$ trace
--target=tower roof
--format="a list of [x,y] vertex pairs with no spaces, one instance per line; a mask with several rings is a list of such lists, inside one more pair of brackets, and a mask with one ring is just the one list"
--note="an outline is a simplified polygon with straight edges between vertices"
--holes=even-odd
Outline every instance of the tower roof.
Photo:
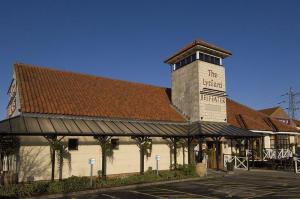
[[178,51],[174,54],[166,59],[164,62],[167,63],[171,63],[179,56],[183,54],[188,54],[192,51],[197,50],[199,50],[213,54],[223,58],[227,57],[231,55],[232,55],[230,51],[224,49],[214,45],[206,42],[200,39],[195,40],[189,44],[185,47]]

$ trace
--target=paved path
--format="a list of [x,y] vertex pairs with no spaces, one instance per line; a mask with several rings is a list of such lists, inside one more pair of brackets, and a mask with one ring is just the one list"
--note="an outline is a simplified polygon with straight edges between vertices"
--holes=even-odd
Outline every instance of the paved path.
[[66,198],[82,198],[93,199],[97,198],[110,199],[131,198],[129,199],[142,198],[148,199],[163,198],[276,198],[280,199],[287,198],[300,198],[300,174],[297,175],[293,173],[273,171],[245,171],[241,172],[237,172],[234,174],[223,177],[213,178],[194,181],[175,183],[145,187],[135,189],[104,192],[77,196],[75,195],[71,197],[63,197]]

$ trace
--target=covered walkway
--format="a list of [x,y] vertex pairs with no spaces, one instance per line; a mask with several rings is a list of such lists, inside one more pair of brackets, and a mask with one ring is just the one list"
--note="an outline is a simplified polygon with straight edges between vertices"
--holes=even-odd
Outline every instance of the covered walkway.
[[183,141],[188,151],[188,163],[191,164],[195,162],[194,148],[203,142],[205,138],[210,138],[215,141],[217,169],[220,167],[221,157],[219,146],[222,138],[229,139],[253,139],[261,136],[261,134],[238,128],[226,123],[208,122],[186,123],[188,122],[166,122],[125,120],[88,117],[71,117],[56,115],[24,114],[23,115],[7,119],[0,122],[0,126],[1,136],[3,140],[10,137],[27,136],[42,136],[47,140],[51,149],[51,156],[52,168],[51,179],[54,180],[55,166],[55,152],[60,150],[58,147],[64,137],[79,136],[91,136],[100,144],[102,151],[102,178],[106,177],[106,154],[108,143],[110,143],[112,137],[130,137],[135,140],[140,150],[140,173],[144,174],[144,155],[147,147],[151,141],[150,137],[158,137],[169,140],[173,149],[174,163],[175,169],[177,164],[177,151],[178,143]]

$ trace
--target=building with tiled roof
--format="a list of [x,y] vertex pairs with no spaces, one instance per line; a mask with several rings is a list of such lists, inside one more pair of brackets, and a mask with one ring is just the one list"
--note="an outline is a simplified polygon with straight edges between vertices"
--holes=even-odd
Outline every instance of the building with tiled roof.
[[297,128],[300,129],[300,121],[298,120],[294,120],[294,124],[295,123]]
[[258,111],[263,113],[276,120],[284,124],[289,126],[296,127],[296,125],[295,123],[284,110],[280,107],[273,107],[271,108],[270,108],[259,110]]
[[[20,181],[27,181],[31,179],[44,180],[48,179],[51,172],[51,179],[68,177],[73,175],[84,176],[90,174],[86,167],[86,162],[91,158],[95,159],[94,173],[101,170],[101,175],[139,172],[143,173],[145,168],[155,167],[155,155],[161,155],[161,169],[167,169],[173,164],[191,164],[202,160],[204,148],[208,156],[208,168],[224,168],[223,154],[238,154],[245,157],[248,150],[256,151],[256,160],[263,160],[264,148],[274,148],[295,151],[290,145],[295,143],[300,130],[292,126],[283,124],[267,114],[260,112],[227,98],[225,79],[224,59],[232,54],[229,51],[200,40],[196,40],[183,49],[166,59],[165,63],[169,64],[172,69],[171,77],[172,83],[171,88],[167,88],[65,71],[19,63],[13,66],[13,78],[9,91],[9,102],[7,108],[8,119],[0,122],[0,135],[5,136],[9,135],[17,137],[20,142],[19,150],[21,156],[28,160],[32,157],[38,157],[31,161],[41,162],[31,171],[19,171]],[[61,165],[65,170],[56,173],[55,156],[57,143],[61,143],[66,149],[72,159],[72,167],[67,168]],[[112,147],[112,157],[107,157],[106,151],[101,149],[108,144]],[[182,153],[177,154],[178,141],[182,141],[180,146]],[[26,162],[16,162],[22,169]],[[46,170],[36,175],[36,170]],[[1,168],[15,168],[5,165]],[[152,147],[146,148],[140,146],[144,145]],[[114,160],[106,162],[106,158]],[[144,159],[145,154],[148,158]]]
[[14,66],[17,79],[18,79],[18,87],[20,99],[20,112],[26,113],[56,114],[74,116],[83,116],[140,120],[166,121],[173,122],[182,122],[186,121],[184,117],[172,105],[170,101],[171,95],[171,89],[137,83],[87,75],[70,72],[61,71],[48,68],[38,67],[22,64],[15,64]]
[[295,127],[281,123],[271,116],[267,114],[266,113],[265,115],[263,111],[257,111],[244,105],[238,103],[228,99],[227,101],[228,121],[229,123],[233,124],[238,127],[253,130],[271,131],[276,132],[276,131],[287,132],[297,132],[297,129]]
[[[143,84],[88,75],[56,70],[50,68],[40,67],[24,64],[15,64],[14,67],[18,82],[18,89],[20,100],[20,113],[43,114],[51,114],[69,116],[76,116],[101,117],[105,118],[158,121],[175,122],[188,122],[188,118],[183,115],[171,102],[171,89]],[[251,130],[278,131],[295,131],[295,129],[286,125],[282,125],[268,116],[246,106],[238,103],[230,99],[227,99],[227,113],[228,123],[240,128]]]

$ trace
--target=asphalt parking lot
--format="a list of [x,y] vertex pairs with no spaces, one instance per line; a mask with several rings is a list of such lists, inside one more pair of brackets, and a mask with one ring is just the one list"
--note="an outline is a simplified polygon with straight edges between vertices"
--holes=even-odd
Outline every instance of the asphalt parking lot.
[[236,173],[223,177],[218,177],[193,181],[174,183],[137,188],[133,189],[112,191],[102,192],[77,196],[75,195],[62,198],[85,198],[92,199],[97,198],[110,199],[112,198],[117,199],[128,198],[132,199],[137,198],[153,199],[158,198],[276,198],[280,199],[287,198],[300,198],[300,174],[295,174],[290,172],[270,171],[251,171],[234,172]]

